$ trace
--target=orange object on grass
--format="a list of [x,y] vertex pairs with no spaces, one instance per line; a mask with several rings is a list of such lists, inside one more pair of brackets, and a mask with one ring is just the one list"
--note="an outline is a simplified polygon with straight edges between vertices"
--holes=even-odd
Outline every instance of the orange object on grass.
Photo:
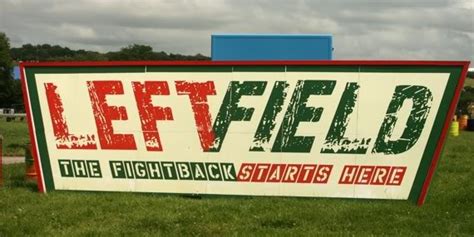
[[31,144],[27,144],[25,147],[25,165],[26,179],[31,180],[36,180],[37,173],[36,170],[34,160],[31,153]]
[[467,129],[469,116],[467,115],[461,115],[458,121],[459,121],[459,129],[461,130],[465,130]]

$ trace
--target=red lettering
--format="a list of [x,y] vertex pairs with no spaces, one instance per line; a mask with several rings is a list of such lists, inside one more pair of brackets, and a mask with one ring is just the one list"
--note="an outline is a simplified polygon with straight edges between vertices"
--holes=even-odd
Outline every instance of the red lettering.
[[392,167],[391,172],[390,170],[389,178],[387,181],[386,185],[399,185],[402,183],[404,175],[406,171],[406,167]]
[[355,184],[369,184],[370,181],[372,177],[375,166],[360,166],[359,169],[356,180]]
[[282,181],[282,182],[291,183],[296,182],[298,175],[302,165],[298,164],[289,164],[287,167],[284,177]]
[[333,166],[334,165],[319,165],[313,183],[327,183],[329,179]]
[[355,177],[359,166],[355,166],[346,165],[343,169],[339,182],[339,184],[350,184],[354,183]]
[[214,84],[211,80],[203,83],[195,82],[176,81],[176,88],[178,95],[188,95],[190,100],[196,124],[197,130],[202,148],[204,151],[208,151],[214,141],[215,136],[212,127],[211,116],[209,110],[209,106],[207,100],[207,95],[216,95]]
[[134,138],[132,134],[115,134],[113,130],[112,120],[128,120],[125,107],[121,106],[108,106],[106,98],[106,95],[116,95],[124,93],[121,81],[88,81],[87,83],[91,101],[99,138],[102,149],[125,150],[135,150],[136,146]]
[[280,182],[286,169],[287,165],[285,164],[273,164],[270,169],[268,177],[267,182]]
[[257,164],[251,181],[254,182],[265,182],[266,179],[269,171],[270,165],[271,164]]
[[243,163],[241,166],[239,173],[236,180],[244,182],[249,181],[250,181],[251,178],[255,167],[255,164],[253,163]]
[[45,86],[47,101],[50,113],[54,135],[56,140],[56,147],[59,149],[97,149],[94,135],[75,135],[70,133],[66,120],[63,114],[64,110],[62,102],[60,95],[56,92],[57,86],[52,83],[45,83],[44,86]]
[[388,177],[388,173],[389,173],[391,167],[389,166],[377,166],[374,171],[374,174],[370,183],[372,185],[384,185]]
[[169,95],[170,93],[168,85],[166,81],[148,81],[143,84],[139,82],[132,82],[132,84],[138,109],[146,147],[148,151],[161,151],[163,150],[158,130],[156,121],[163,120],[173,120],[171,108],[158,106],[153,106],[152,101],[152,95]]
[[317,165],[309,165],[307,164],[302,166],[297,182],[298,183],[311,183],[312,180],[316,171]]

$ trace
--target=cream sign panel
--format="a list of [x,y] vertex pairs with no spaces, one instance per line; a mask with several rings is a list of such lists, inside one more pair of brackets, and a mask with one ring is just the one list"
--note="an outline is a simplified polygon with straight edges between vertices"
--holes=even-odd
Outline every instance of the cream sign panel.
[[91,65],[25,65],[23,71],[36,159],[42,174],[39,181],[43,191],[74,190],[275,196],[330,197],[384,199],[423,199],[434,160],[438,156],[448,112],[454,99],[463,67],[427,65],[368,65],[352,63],[319,66],[318,62],[290,63],[263,62],[257,63],[208,63],[203,63]]

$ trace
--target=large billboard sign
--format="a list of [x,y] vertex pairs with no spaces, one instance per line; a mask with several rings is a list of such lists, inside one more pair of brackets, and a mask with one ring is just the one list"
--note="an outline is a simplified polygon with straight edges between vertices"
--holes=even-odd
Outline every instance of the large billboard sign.
[[271,61],[266,62],[114,62],[92,63],[23,63],[21,72],[34,155],[40,175],[38,180],[40,191],[67,190],[142,192],[231,195],[326,197],[380,199],[410,199],[422,204],[443,145],[450,119],[459,95],[469,62],[359,61],[299,61],[289,62]]

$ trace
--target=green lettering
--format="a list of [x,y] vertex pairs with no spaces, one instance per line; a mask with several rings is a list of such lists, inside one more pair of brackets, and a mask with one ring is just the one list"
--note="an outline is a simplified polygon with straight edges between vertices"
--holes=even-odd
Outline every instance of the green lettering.
[[234,166],[234,164],[230,163],[222,163],[220,164],[223,177],[224,181],[236,181],[236,174]]
[[147,168],[150,179],[161,179],[163,178],[161,169],[160,164],[159,162],[147,162]]
[[215,181],[218,180],[222,180],[222,178],[220,170],[218,163],[206,163],[206,165],[208,173],[209,180]]
[[254,136],[254,140],[252,145],[249,151],[264,151],[262,145],[268,143],[271,137],[273,131],[275,127],[275,120],[278,113],[282,111],[282,106],[287,95],[289,84],[283,81],[277,81],[275,83],[268,101],[266,106],[262,117],[260,121],[256,132]]
[[101,178],[102,176],[100,165],[99,161],[95,160],[90,160],[92,161],[87,161],[88,172],[91,178]]
[[126,176],[123,163],[122,161],[109,161],[109,165],[111,169],[112,177],[115,178],[126,178]]
[[60,171],[61,176],[64,177],[74,177],[73,169],[70,160],[58,160]]
[[126,178],[134,178],[134,171],[132,163],[129,161],[125,161],[124,164],[124,169],[126,176]]
[[176,165],[178,171],[178,175],[180,180],[192,180],[193,178],[191,173],[190,166],[188,162],[177,162]]
[[349,125],[350,117],[354,109],[355,104],[357,100],[359,85],[355,82],[350,82],[352,83],[347,83],[338,106],[330,128],[326,137],[326,140],[321,149],[321,153],[337,153],[360,154],[365,154],[367,150],[370,143],[371,139],[361,138],[363,139],[349,139],[348,137],[344,137],[348,123]]
[[161,163],[162,167],[163,175],[165,179],[177,180],[178,178],[175,166],[173,162],[163,162]]
[[300,122],[317,122],[320,118],[324,108],[306,107],[307,102],[310,95],[330,95],[335,87],[336,81],[306,80],[300,80],[297,84],[292,96],[289,106],[286,112],[275,141],[272,148],[272,152],[303,152],[310,153],[314,140],[314,136],[295,136],[298,127]]
[[[372,153],[397,154],[402,153],[408,150],[418,141],[428,116],[433,98],[431,91],[427,88],[423,86],[418,86],[402,85],[396,87],[391,101],[389,105],[382,125],[379,131]],[[401,136],[398,140],[390,140],[398,118],[397,114],[406,99],[411,99],[413,103],[411,111],[407,121],[406,126]]]
[[193,179],[196,180],[207,180],[206,168],[205,167],[204,163],[198,162],[191,162],[190,164],[193,175]]
[[88,177],[87,169],[85,161],[81,160],[74,160],[73,159],[72,164],[74,168],[74,176],[77,177]]
[[134,167],[135,175],[137,179],[148,179],[148,174],[146,164],[145,162],[138,161],[134,161],[132,162]]
[[219,152],[221,148],[224,139],[228,130],[231,121],[250,121],[254,111],[254,108],[250,108],[240,107],[238,105],[242,96],[247,96],[262,95],[265,89],[267,82],[263,81],[245,81],[241,83],[236,81],[231,81],[228,88],[213,126],[213,130],[215,134],[214,142],[209,151],[212,152]]

